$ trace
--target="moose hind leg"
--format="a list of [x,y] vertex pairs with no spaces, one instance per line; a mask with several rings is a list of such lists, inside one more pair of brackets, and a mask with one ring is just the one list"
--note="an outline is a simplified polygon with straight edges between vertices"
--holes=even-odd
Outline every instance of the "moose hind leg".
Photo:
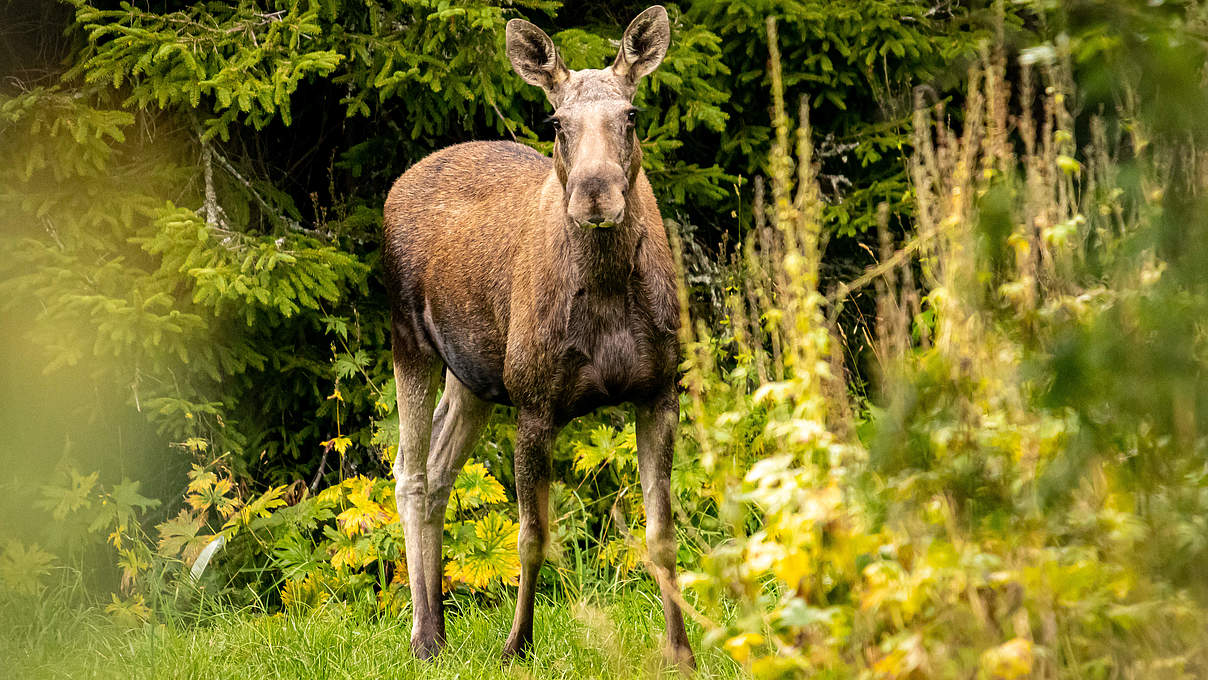
[[535,593],[538,573],[544,561],[549,534],[548,504],[550,479],[552,475],[550,447],[553,437],[552,419],[521,410],[518,419],[514,466],[520,525],[518,543],[521,573],[513,624],[503,650],[503,658],[524,657],[532,646]]
[[441,641],[445,640],[445,624],[443,610],[443,573],[442,550],[445,512],[456,477],[472,451],[491,411],[491,405],[477,397],[449,371],[446,371],[444,392],[436,408],[432,428],[432,440],[427,462],[428,480],[426,518],[423,544],[425,563],[424,567],[428,598],[438,625],[438,634]]
[[659,586],[665,619],[667,642],[666,657],[685,671],[695,669],[695,659],[687,637],[681,609],[678,603],[680,595],[675,579],[676,554],[677,550],[670,498],[670,475],[673,461],[674,437],[679,418],[678,400],[673,392],[651,404],[638,407],[636,427],[640,476],[647,521],[646,535],[651,573]]
[[399,445],[394,467],[396,482],[396,501],[404,532],[407,568],[412,598],[413,619],[411,649],[417,657],[427,659],[437,655],[441,645],[433,608],[428,596],[425,576],[423,548],[424,523],[426,518],[427,464],[433,407],[435,400],[435,367],[431,360],[414,351],[404,336],[394,324],[392,330],[393,355],[400,429]]

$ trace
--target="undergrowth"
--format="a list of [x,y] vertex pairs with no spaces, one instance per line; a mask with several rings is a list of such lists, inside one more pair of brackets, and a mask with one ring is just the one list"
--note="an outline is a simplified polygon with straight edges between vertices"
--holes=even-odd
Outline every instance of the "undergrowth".
[[[659,638],[662,624],[657,591],[647,587],[585,596],[574,602],[539,597],[536,610],[536,650],[524,663],[507,664],[498,659],[500,643],[510,627],[511,602],[484,607],[471,598],[454,598],[449,605],[449,646],[434,663],[417,661],[408,650],[410,622],[404,617],[378,615],[332,602],[303,612],[268,614],[261,608],[240,608],[214,603],[189,616],[128,629],[114,626],[111,618],[98,611],[69,606],[57,596],[35,605],[21,615],[39,620],[35,625],[13,626],[14,611],[2,614],[8,635],[0,636],[0,676],[17,679],[48,680],[55,678],[174,678],[197,680],[238,677],[291,678],[524,678],[528,677],[581,678],[675,677],[661,662]],[[718,649],[698,654],[701,678],[739,678],[741,669]],[[690,627],[690,635],[698,641],[698,630]]]

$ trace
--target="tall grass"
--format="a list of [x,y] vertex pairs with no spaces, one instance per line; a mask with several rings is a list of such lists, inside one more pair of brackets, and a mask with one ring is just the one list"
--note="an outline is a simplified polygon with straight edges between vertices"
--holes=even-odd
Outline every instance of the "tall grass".
[[[918,92],[910,164],[916,213],[910,239],[894,245],[882,210],[880,261],[824,298],[819,279],[821,223],[806,101],[794,128],[785,113],[774,20],[768,19],[775,139],[767,191],[757,184],[754,226],[737,255],[727,323],[717,330],[698,322],[688,328],[689,451],[700,456],[713,478],[712,493],[729,534],[683,582],[705,603],[698,613],[714,640],[761,678],[814,672],[820,677],[933,678],[1191,678],[1208,671],[1203,590],[1185,570],[1189,552],[1203,556],[1204,542],[1193,538],[1208,518],[1205,438],[1196,425],[1206,371],[1205,286],[1179,274],[1208,263],[1161,249],[1172,193],[1193,202],[1204,186],[1202,176],[1172,180],[1182,149],[1144,142],[1147,122],[1125,102],[1112,116],[1075,118],[1071,58],[1060,43],[1024,53],[1012,88],[1001,38],[970,68],[963,109],[955,114]],[[834,322],[848,294],[871,284],[877,291],[876,343],[870,361],[878,376],[877,397],[866,409],[855,409],[842,385]],[[709,621],[710,603],[738,602],[732,624]],[[1167,305],[1201,317],[1171,325],[1159,317]],[[1149,408],[1138,408],[1130,391],[1150,398]],[[1203,235],[1203,218],[1197,220],[1183,228]],[[1147,375],[1120,364],[1132,361],[1146,367]]]

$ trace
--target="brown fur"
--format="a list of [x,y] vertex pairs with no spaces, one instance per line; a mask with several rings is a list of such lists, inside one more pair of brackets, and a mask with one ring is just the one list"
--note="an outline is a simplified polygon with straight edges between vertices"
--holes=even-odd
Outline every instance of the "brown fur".
[[[508,54],[524,79],[546,88],[560,124],[553,161],[528,147],[508,142],[473,142],[442,149],[416,164],[395,183],[385,203],[384,263],[392,310],[392,329],[401,426],[397,473],[400,513],[406,530],[415,619],[411,644],[418,654],[429,657],[443,644],[439,527],[451,484],[494,401],[518,407],[516,466],[522,572],[516,617],[504,654],[523,654],[532,643],[532,597],[548,537],[549,445],[564,423],[601,405],[631,402],[638,406],[639,453],[652,559],[666,579],[674,573],[674,536],[670,525],[669,476],[678,403],[675,390],[678,308],[674,267],[654,194],[640,166],[641,157],[628,102],[638,79],[657,66],[667,45],[666,13],[658,6],[643,13],[627,30],[617,62],[609,69],[568,72],[545,34],[518,19],[508,24]],[[674,658],[687,666],[693,664],[675,594],[663,588],[668,640]],[[446,392],[431,423],[435,370],[447,366]]]
[[475,142],[450,147],[425,158],[397,181],[386,202],[386,236],[384,258],[396,325],[410,352],[440,360],[482,399],[528,407],[554,400],[560,424],[601,404],[645,399],[675,375],[678,310],[673,265],[654,196],[642,172],[635,177],[630,211],[634,215],[613,229],[586,230],[567,228],[561,208],[562,187],[551,172],[551,161],[527,147],[507,142]]

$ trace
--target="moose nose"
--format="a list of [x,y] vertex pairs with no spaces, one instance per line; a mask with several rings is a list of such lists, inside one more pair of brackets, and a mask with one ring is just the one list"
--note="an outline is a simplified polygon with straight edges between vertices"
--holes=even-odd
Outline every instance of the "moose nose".
[[602,228],[614,225],[622,221],[625,210],[626,200],[625,192],[626,186],[625,177],[619,168],[600,168],[598,172],[586,173],[573,173],[568,183],[567,213],[575,223],[584,228]]
[[587,216],[586,223],[582,225],[591,228],[603,228],[615,226],[621,219],[621,214],[619,213],[609,216],[598,214]]

